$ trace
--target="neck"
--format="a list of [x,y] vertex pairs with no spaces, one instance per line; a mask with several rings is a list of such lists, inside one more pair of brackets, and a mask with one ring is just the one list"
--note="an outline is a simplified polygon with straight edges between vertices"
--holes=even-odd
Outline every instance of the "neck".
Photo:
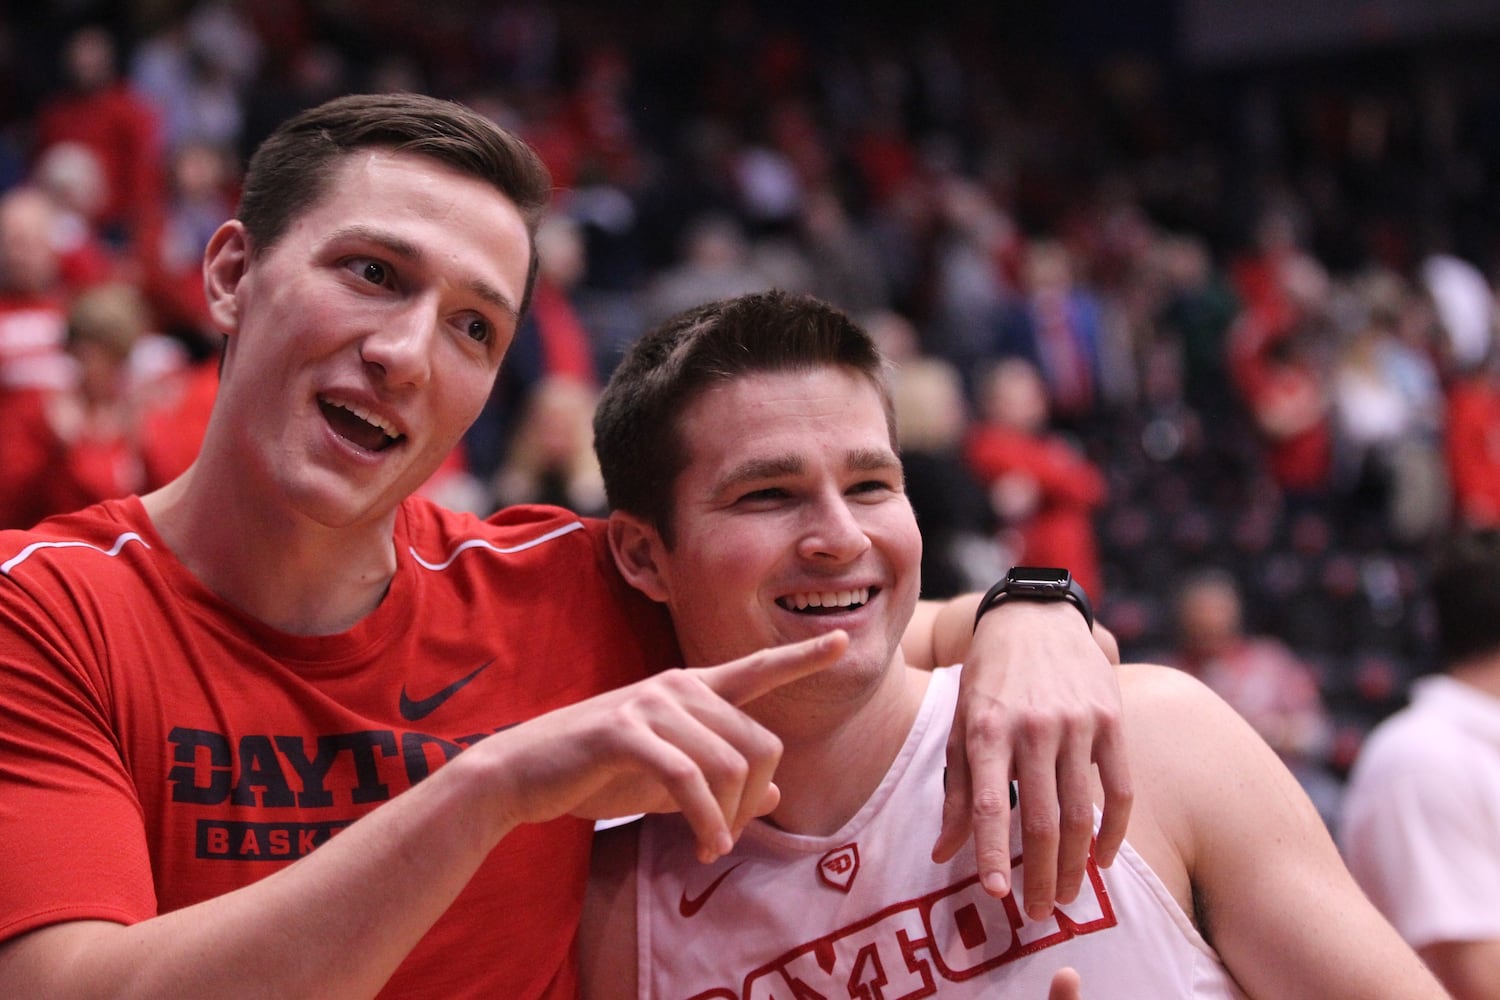
[[781,725],[771,726],[783,740],[784,751],[775,779],[782,796],[777,809],[766,818],[777,827],[799,835],[824,836],[838,831],[860,810],[879,785],[907,739],[926,692],[929,675],[899,662],[889,669],[872,695],[859,705],[843,710],[836,705],[814,715],[803,708],[799,714],[804,724],[792,731]]
[[212,474],[196,463],[178,479],[141,499],[156,529],[176,557],[208,588],[231,604],[268,625],[295,635],[329,635],[346,631],[378,606],[395,572],[394,514],[377,524],[335,529],[312,523],[295,512],[257,501],[234,488],[235,477]]
[[1453,678],[1495,697],[1500,699],[1500,651],[1491,654],[1473,657],[1451,666],[1449,673]]

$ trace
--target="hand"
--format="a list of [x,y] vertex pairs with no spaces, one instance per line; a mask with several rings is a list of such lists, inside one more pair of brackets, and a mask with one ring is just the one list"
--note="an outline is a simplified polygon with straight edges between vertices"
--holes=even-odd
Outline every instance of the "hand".
[[933,850],[934,861],[951,859],[972,831],[981,880],[986,890],[998,898],[1010,892],[1010,779],[1018,779],[1025,869],[1025,911],[1036,920],[1044,918],[1057,902],[1072,901],[1080,889],[1094,829],[1090,763],[1097,763],[1104,794],[1103,815],[1094,851],[1098,864],[1109,865],[1124,837],[1132,799],[1122,730],[1119,685],[1106,650],[1118,650],[1107,630],[1097,643],[1075,608],[1065,603],[1008,601],[986,613],[979,622],[964,669],[958,706],[948,746],[946,795],[942,828]]
[[511,823],[544,821],[567,813],[598,818],[659,811],[680,810],[697,835],[700,859],[708,862],[727,853],[750,820],[775,808],[780,795],[771,780],[781,755],[781,741],[738,708],[780,686],[832,665],[847,648],[847,633],[835,631],[804,642],[768,649],[716,667],[666,671],[646,680],[549,713],[485,740],[468,753],[482,749],[502,755],[494,770]]
[[1071,968],[1063,968],[1055,974],[1050,987],[1048,1000],[1082,1000],[1081,985],[1081,979],[1077,972]]

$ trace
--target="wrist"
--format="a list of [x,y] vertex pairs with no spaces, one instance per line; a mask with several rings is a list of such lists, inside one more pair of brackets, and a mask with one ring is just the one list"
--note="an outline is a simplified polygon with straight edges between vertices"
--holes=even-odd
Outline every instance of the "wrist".
[[1091,630],[1095,621],[1089,596],[1066,569],[1043,567],[1015,566],[983,595],[976,610],[974,624],[976,628],[980,619],[989,611],[1001,604],[1012,601],[1041,602],[1049,603],[1064,602],[1071,604],[1084,618]]

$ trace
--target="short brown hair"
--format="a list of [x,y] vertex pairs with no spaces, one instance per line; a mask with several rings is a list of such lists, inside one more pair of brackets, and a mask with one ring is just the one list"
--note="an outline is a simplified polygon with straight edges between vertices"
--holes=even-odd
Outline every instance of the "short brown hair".
[[1438,629],[1438,651],[1443,666],[1449,667],[1467,660],[1500,652],[1500,528],[1460,528],[1446,539],[1435,562],[1431,590]]
[[259,254],[274,245],[295,218],[308,210],[324,196],[329,177],[344,157],[361,148],[379,147],[426,156],[490,184],[513,202],[526,224],[530,245],[530,264],[519,312],[524,315],[531,298],[538,266],[535,232],[551,196],[551,177],[538,155],[522,140],[476,112],[455,102],[413,93],[349,95],[337,98],[296,115],[279,126],[257,149],[249,161],[237,215],[249,235],[252,252]]
[[893,448],[896,444],[894,415],[885,360],[870,337],[842,311],[811,297],[770,290],[717,301],[682,312],[645,334],[622,359],[601,396],[594,418],[594,439],[610,506],[647,519],[671,546],[672,487],[688,461],[678,423],[682,411],[706,388],[752,373],[806,370],[826,366],[842,366],[869,379],[881,395]]

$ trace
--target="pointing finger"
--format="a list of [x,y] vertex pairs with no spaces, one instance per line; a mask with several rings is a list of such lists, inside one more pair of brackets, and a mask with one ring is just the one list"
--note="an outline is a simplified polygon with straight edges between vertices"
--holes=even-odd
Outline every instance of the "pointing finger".
[[808,640],[758,651],[728,663],[695,671],[708,687],[728,702],[741,706],[781,686],[829,667],[843,654],[848,644],[847,632],[836,630]]

